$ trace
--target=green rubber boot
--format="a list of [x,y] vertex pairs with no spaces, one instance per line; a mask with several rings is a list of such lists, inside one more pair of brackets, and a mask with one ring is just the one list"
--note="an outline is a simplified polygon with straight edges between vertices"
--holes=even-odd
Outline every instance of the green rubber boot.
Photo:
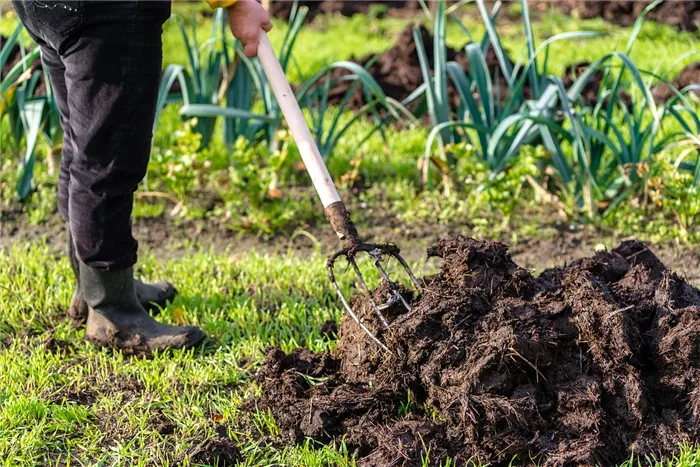
[[[139,301],[145,309],[155,315],[170,302],[174,299],[178,292],[173,285],[165,281],[159,281],[152,284],[147,284],[134,278],[134,286]],[[75,325],[78,326],[85,324],[88,316],[88,307],[83,297],[80,286],[79,273],[79,261],[76,255],[74,246],[71,234],[69,229],[68,234],[68,252],[71,265],[76,281],[76,288],[70,302],[67,313]]]
[[101,270],[79,263],[80,285],[85,301],[88,306],[88,316],[86,324],[86,338],[96,346],[123,349],[139,353],[149,353],[155,350],[190,348],[204,341],[205,335],[201,329],[191,326],[176,326],[164,324],[157,321],[148,313],[137,298],[133,278],[133,268],[118,270]]

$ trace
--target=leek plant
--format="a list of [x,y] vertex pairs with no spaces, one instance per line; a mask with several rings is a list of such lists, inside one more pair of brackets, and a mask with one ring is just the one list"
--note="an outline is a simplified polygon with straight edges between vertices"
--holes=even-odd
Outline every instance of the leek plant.
[[[243,104],[239,96],[231,95],[229,91],[230,84],[234,82],[239,85],[246,78],[237,75],[244,73],[237,65],[234,49],[228,42],[226,36],[226,19],[224,10],[220,9],[215,12],[211,36],[199,47],[196,35],[196,29],[193,23],[191,36],[187,34],[185,27],[180,18],[176,17],[182,36],[188,58],[189,70],[181,65],[174,64],[167,67],[162,78],[158,98],[156,119],[154,123],[154,131],[160,113],[165,105],[181,98],[184,104],[180,111],[181,116],[189,118],[196,117],[195,132],[202,135],[201,148],[207,148],[213,134],[217,118],[222,115],[228,119],[239,119],[265,121],[275,121],[273,117],[253,114],[247,109],[234,107]],[[176,81],[180,84],[181,96],[173,96],[169,93]],[[240,86],[241,92],[245,90],[245,86]]]
[[[515,65],[510,61],[503,47],[495,25],[501,4],[496,2],[491,12],[487,11],[484,0],[475,0],[487,30],[480,42],[476,42],[469,31],[453,12],[449,16],[470,40],[465,49],[469,62],[469,76],[457,62],[445,62],[445,25],[447,17],[444,2],[439,4],[434,23],[434,69],[431,77],[426,53],[418,32],[414,29],[414,37],[424,79],[425,95],[433,127],[428,137],[423,163],[423,181],[430,184],[429,171],[432,161],[444,168],[454,164],[445,155],[444,146],[464,141],[474,147],[476,155],[484,162],[494,176],[503,171],[517,154],[520,147],[542,137],[553,139],[561,132],[557,87],[548,80],[548,49],[552,42],[598,36],[596,32],[569,32],[555,35],[536,47],[529,16],[527,0],[521,0],[526,41],[526,57],[522,57]],[[447,76],[456,89],[459,101],[456,111],[452,111],[447,93]],[[498,62],[498,69],[492,73],[488,68],[486,58],[488,50],[493,50]],[[502,76],[506,85],[505,95],[499,95],[498,79]],[[439,145],[440,161],[431,153],[436,139]],[[540,67],[537,59],[541,55],[545,56]]]
[[40,55],[39,46],[27,51],[20,36],[23,26],[19,23],[0,51],[0,69],[4,68],[9,59],[13,49],[17,46],[21,55],[20,59],[0,81],[0,120],[6,115],[9,120],[10,140],[14,145],[15,152],[20,153],[20,140],[25,139],[24,155],[20,158],[19,173],[16,189],[17,196],[21,202],[30,194],[32,188],[37,146],[42,135],[48,146],[48,155],[51,164],[54,151],[59,151],[63,133],[60,124],[60,114],[52,90],[49,78],[45,71],[43,72],[46,89],[46,94],[36,95],[37,86],[42,75],[42,70],[31,70]]
[[[311,119],[311,128],[320,152],[324,158],[328,158],[341,138],[358,120],[368,117],[373,118],[375,125],[367,134],[363,136],[356,147],[358,147],[374,134],[382,130],[384,125],[390,120],[399,118],[399,110],[406,111],[401,104],[387,97],[377,82],[364,67],[352,62],[343,61],[334,63],[323,68],[312,77],[304,82],[297,94],[297,99],[309,112]],[[332,78],[334,71],[340,69],[351,72],[338,79],[351,82],[327,127],[326,117],[331,114],[328,102],[330,89],[339,81]],[[342,120],[348,102],[359,85],[361,89],[366,103],[359,109],[346,121]],[[384,118],[379,117],[379,106],[387,111],[388,115]]]
[[[614,52],[597,59],[566,91],[560,78],[552,77],[549,81],[556,86],[562,110],[569,125],[557,133],[560,139],[542,136],[542,142],[553,158],[552,173],[558,186],[559,196],[566,199],[570,216],[581,209],[589,219],[610,214],[620,203],[645,190],[649,179],[654,175],[654,157],[679,137],[678,133],[662,133],[662,122],[670,118],[678,121],[683,129],[681,137],[697,138],[700,126],[697,114],[683,93],[666,83],[675,94],[674,98],[660,108],[655,105],[651,89],[651,80],[660,78],[652,73],[639,70],[629,56],[647,13],[660,2],[655,2],[645,9],[633,27],[625,52]],[[593,74],[602,71],[602,78],[597,94],[597,104],[586,107],[579,96]],[[685,163],[685,167],[694,169],[697,175],[697,164]],[[632,100],[626,104],[622,91]],[[628,85],[623,78],[628,74],[631,78]],[[612,66],[613,61],[619,62],[619,66]],[[538,124],[540,130],[546,128]]]
[[[211,38],[198,48],[194,31],[190,40],[182,23],[178,18],[189,59],[190,72],[180,65],[171,65],[166,69],[162,81],[158,101],[158,113],[167,104],[179,98],[168,94],[175,82],[179,82],[182,90],[181,98],[184,104],[180,112],[184,117],[197,117],[195,131],[202,134],[202,147],[206,147],[210,141],[216,119],[224,117],[224,140],[230,151],[237,138],[242,136],[249,141],[265,140],[273,153],[278,150],[277,134],[282,120],[281,112],[259,61],[246,57],[237,41],[230,46],[225,38],[226,21],[223,11],[219,10],[216,14]],[[377,125],[363,139],[363,142],[382,127],[388,120],[378,118],[377,106],[384,106],[394,118],[399,118],[395,108],[401,105],[387,98],[374,78],[361,66],[348,62],[337,62],[325,67],[309,79],[301,83],[297,96],[301,107],[307,109],[311,116],[313,131],[321,153],[327,157],[344,134],[362,117],[373,116]],[[308,7],[300,7],[296,1],[292,8],[289,20],[289,27],[284,37],[278,57],[284,71],[293,63],[293,48],[308,11]],[[330,115],[328,98],[333,71],[340,68],[350,72],[343,80],[353,82],[329,124],[325,119]],[[360,86],[369,102],[348,121],[342,119],[348,101],[356,86]],[[252,113],[255,95],[260,97],[262,104],[262,114]],[[209,50],[206,62],[202,60],[203,49]]]
[[[683,149],[680,154],[674,162],[675,167],[691,171],[693,174],[692,185],[696,187],[700,187],[700,116],[694,106],[690,102],[687,96],[692,92],[696,92],[700,91],[700,84],[692,84],[680,90],[676,90],[670,83],[666,82],[670,89],[674,91],[675,95],[672,99],[665,104],[668,114],[681,126],[682,130],[670,136],[678,139],[673,144]],[[685,159],[690,159],[692,155],[696,155],[695,161]]]

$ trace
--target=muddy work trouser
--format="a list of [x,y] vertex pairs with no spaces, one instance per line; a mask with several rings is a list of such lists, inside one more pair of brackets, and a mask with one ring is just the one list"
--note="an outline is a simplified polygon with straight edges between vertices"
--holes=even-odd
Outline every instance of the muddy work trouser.
[[12,0],[15,10],[29,33],[41,48],[42,62],[48,73],[60,114],[64,135],[58,186],[59,211],[69,224],[78,258],[89,266],[100,269],[121,269],[131,266],[136,262],[138,245],[131,232],[130,220],[133,204],[133,194],[146,172],[150,151],[153,124],[162,63],[161,25],[170,15],[170,1],[133,1],[117,2],[95,1],[30,1]]

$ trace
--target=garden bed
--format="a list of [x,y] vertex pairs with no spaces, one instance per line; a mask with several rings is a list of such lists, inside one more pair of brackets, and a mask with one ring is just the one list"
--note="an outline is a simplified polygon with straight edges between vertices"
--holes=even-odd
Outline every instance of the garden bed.
[[[320,248],[322,254],[329,255],[339,247],[337,236],[325,222],[304,227],[304,231],[310,235],[295,235],[295,229],[276,232],[272,235],[238,232],[208,220],[171,219],[165,216],[150,218],[136,218],[133,223],[134,235],[139,242],[140,256],[152,255],[165,261],[205,251],[226,252],[241,257],[252,251],[270,254],[289,251],[304,258]],[[533,215],[541,220],[534,228],[538,235],[519,233],[517,242],[509,251],[518,264],[533,270],[541,270],[562,264],[567,264],[582,256],[589,254],[598,245],[612,245],[616,242],[629,237],[617,235],[605,230],[583,229],[571,230],[554,219],[541,213]],[[453,233],[471,232],[471,228],[463,221],[440,225],[436,234],[436,226],[423,222],[404,223],[390,216],[379,217],[373,216],[370,223],[360,219],[358,227],[364,240],[381,242],[393,239],[400,244],[403,256],[411,262],[423,262],[426,248],[443,236]],[[48,220],[38,225],[31,225],[21,212],[4,212],[0,233],[0,248],[9,248],[13,245],[22,243],[49,244],[58,257],[63,257],[66,239],[65,223],[56,210]],[[700,285],[700,245],[685,245],[670,241],[654,243],[655,253],[667,266],[680,274],[693,284]],[[511,242],[512,229],[500,236],[501,241]],[[348,205],[356,209],[355,201],[350,201]],[[355,219],[364,211],[356,210]],[[379,207],[368,207],[373,212]]]
[[[424,278],[424,292],[419,298],[406,293],[415,310],[407,316],[397,307],[387,311],[393,326],[383,334],[365,296],[357,295],[352,305],[394,352],[386,355],[348,318],[341,323],[335,352],[315,354],[301,348],[288,355],[277,348],[270,349],[257,379],[264,393],[248,406],[271,410],[286,441],[294,444],[309,437],[324,444],[344,439],[350,450],[360,455],[359,465],[421,465],[428,455],[431,464],[448,457],[464,462],[473,458],[496,465],[508,465],[513,459],[545,465],[610,465],[623,462],[633,455],[670,456],[681,442],[696,443],[700,437],[700,292],[668,269],[641,243],[628,241],[611,251],[574,261],[568,266],[547,270],[537,278],[512,261],[506,246],[459,236],[440,241],[428,254],[443,259],[440,273]],[[374,292],[376,300],[383,300],[382,288]]]

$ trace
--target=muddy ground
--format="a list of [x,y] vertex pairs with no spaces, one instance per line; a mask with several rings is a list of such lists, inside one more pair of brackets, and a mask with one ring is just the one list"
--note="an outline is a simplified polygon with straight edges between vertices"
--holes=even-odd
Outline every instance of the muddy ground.
[[[414,308],[410,315],[396,305],[385,311],[392,328],[383,331],[365,296],[354,296],[353,307],[393,351],[386,355],[348,318],[341,323],[337,348],[333,353],[313,354],[301,348],[290,354],[272,348],[256,378],[264,393],[250,405],[273,411],[285,441],[295,444],[309,437],[324,444],[344,439],[350,451],[359,455],[359,465],[421,465],[421,453],[430,452],[431,465],[449,456],[461,463],[474,458],[493,465],[534,462],[540,465],[615,465],[635,456],[653,455],[660,459],[676,453],[681,442],[700,443],[700,293],[662,263],[645,245],[630,240],[612,250],[576,260],[567,266],[547,270],[535,277],[512,260],[506,245],[457,236],[439,241],[428,253],[443,261],[438,275],[424,277],[422,295],[404,294]],[[375,300],[384,301],[387,291],[382,287],[374,292]]]

